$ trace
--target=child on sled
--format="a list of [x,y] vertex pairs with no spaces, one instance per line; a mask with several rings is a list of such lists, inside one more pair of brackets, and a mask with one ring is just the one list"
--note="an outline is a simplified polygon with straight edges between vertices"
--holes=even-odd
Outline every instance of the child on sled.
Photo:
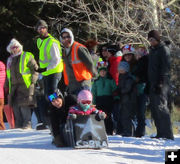
[[76,119],[77,117],[77,115],[85,115],[96,114],[96,119],[99,120],[104,120],[106,118],[106,114],[103,111],[96,109],[95,105],[92,105],[92,100],[93,98],[91,92],[87,90],[83,90],[79,92],[77,99],[77,105],[73,106],[70,107],[68,115],[68,118],[72,119]]

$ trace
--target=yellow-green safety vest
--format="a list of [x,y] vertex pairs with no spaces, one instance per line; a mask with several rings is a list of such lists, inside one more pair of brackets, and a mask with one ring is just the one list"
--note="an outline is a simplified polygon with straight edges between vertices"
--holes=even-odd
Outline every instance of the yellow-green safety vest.
[[[19,71],[21,74],[23,78],[25,84],[28,89],[31,84],[31,77],[32,77],[29,67],[27,67],[29,60],[30,57],[34,58],[33,54],[29,52],[24,52],[24,50],[20,56]],[[7,76],[9,83],[9,94],[11,91],[11,76],[10,69],[7,69]]]
[[39,50],[39,62],[40,68],[47,68],[50,63],[51,59],[51,56],[50,51],[53,43],[57,43],[60,53],[61,59],[60,63],[54,68],[52,69],[50,69],[42,73],[41,74],[45,76],[47,76],[51,74],[61,72],[63,71],[63,67],[62,52],[60,44],[60,42],[53,37],[49,34],[48,33],[49,37],[43,40],[40,38],[37,39],[37,46]]

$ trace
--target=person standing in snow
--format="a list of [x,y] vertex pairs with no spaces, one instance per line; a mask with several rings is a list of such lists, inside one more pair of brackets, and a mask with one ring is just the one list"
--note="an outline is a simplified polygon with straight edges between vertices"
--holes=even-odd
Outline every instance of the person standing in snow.
[[169,48],[161,43],[161,38],[159,32],[155,30],[153,30],[148,33],[148,42],[149,40],[151,46],[150,49],[148,57],[148,79],[150,87],[149,91],[150,105],[152,116],[154,120],[157,131],[157,136],[156,134],[155,138],[162,138],[174,140],[174,139],[171,122],[170,113],[168,106],[168,95],[169,89],[170,69],[170,52]]
[[23,51],[23,46],[16,39],[12,39],[7,47],[7,51],[11,54],[7,61],[7,76],[9,84],[9,95],[8,104],[13,108],[15,119],[15,127],[18,128],[22,128],[26,129],[31,128],[31,108],[35,107],[36,105],[36,101],[34,92],[35,86],[35,84],[38,78],[38,74],[36,71],[38,68],[38,66],[35,59],[34,60],[34,56],[32,53]]
[[91,88],[91,80],[94,75],[95,77],[97,73],[95,68],[93,62],[92,58],[87,48],[83,45],[75,41],[74,40],[74,36],[71,30],[67,28],[64,28],[61,32],[60,36],[60,40],[64,47],[63,58],[64,69],[63,72],[65,85],[67,86],[68,93],[77,95],[82,89],[86,89],[90,90]]

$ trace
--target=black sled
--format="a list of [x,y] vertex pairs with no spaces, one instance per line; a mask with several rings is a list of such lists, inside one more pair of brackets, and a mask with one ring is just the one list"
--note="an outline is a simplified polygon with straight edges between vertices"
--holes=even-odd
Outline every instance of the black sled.
[[96,120],[96,115],[94,114],[90,115],[78,115],[76,119],[75,120],[69,119],[67,121],[64,128],[64,137],[66,144],[68,147],[79,148],[83,148],[98,149],[108,147],[108,139],[105,131],[104,120]]

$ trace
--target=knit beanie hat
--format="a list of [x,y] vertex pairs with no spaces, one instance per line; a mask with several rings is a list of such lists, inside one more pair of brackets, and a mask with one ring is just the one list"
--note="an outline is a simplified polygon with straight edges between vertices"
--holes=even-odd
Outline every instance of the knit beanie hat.
[[130,45],[125,45],[122,50],[123,54],[123,55],[130,54],[135,54],[135,50],[134,47],[133,47]]
[[118,71],[121,70],[126,70],[124,71],[129,72],[130,66],[129,68],[129,63],[124,61],[121,61],[118,67]]
[[107,47],[107,51],[111,53],[113,55],[114,55],[118,52],[118,48],[117,45],[108,45]]
[[159,43],[160,41],[160,35],[158,31],[157,30],[153,30],[149,32],[148,35],[148,40],[149,38],[153,38],[156,39]]
[[48,28],[48,26],[46,22],[47,21],[45,21],[41,19],[41,20],[38,21],[35,27],[36,32],[38,28],[38,27],[42,26]]
[[59,37],[61,44],[63,39],[62,38],[62,34],[65,33],[69,33],[69,34],[71,38],[71,47],[74,42],[74,36],[71,30],[67,28],[66,28],[62,29],[62,30],[60,34],[60,39]]

